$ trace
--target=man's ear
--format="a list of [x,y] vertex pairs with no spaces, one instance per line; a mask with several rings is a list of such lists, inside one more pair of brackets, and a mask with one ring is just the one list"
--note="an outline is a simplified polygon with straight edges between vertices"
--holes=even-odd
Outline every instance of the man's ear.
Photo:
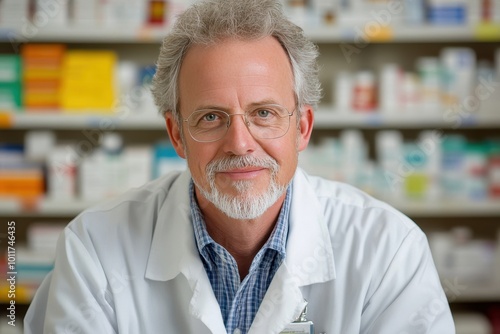
[[185,148],[183,144],[181,133],[179,126],[172,112],[168,111],[164,115],[166,126],[167,131],[171,142],[177,154],[182,158],[186,159],[186,155]]
[[298,151],[302,151],[307,148],[312,132],[314,120],[314,112],[312,106],[307,105],[302,108],[299,123],[300,127],[299,130]]

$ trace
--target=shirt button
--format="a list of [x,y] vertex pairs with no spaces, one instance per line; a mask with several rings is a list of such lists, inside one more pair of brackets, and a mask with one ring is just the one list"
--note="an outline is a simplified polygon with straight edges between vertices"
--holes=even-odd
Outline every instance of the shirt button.
[[236,328],[233,332],[233,334],[241,334],[241,330],[238,328]]

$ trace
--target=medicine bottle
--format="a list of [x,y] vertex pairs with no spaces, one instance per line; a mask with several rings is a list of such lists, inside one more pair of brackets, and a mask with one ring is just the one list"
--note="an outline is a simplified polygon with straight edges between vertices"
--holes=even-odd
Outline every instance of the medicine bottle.
[[162,25],[166,23],[165,20],[166,15],[168,10],[167,5],[168,5],[165,0],[149,0],[148,7],[148,23],[152,25]]
[[373,111],[376,107],[376,91],[375,78],[373,72],[369,71],[362,71],[357,73],[354,86],[353,103],[353,110],[358,111],[368,112]]

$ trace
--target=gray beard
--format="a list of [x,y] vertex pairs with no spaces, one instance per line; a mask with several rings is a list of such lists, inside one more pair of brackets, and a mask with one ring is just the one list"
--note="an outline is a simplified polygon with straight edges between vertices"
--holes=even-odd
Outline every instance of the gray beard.
[[[218,209],[232,219],[247,220],[258,218],[275,203],[283,195],[286,190],[288,185],[279,185],[276,178],[280,167],[275,160],[269,157],[263,158],[256,158],[249,156],[233,156],[210,162],[206,168],[206,174],[210,189],[205,191],[193,178],[195,184],[202,195]],[[267,168],[271,171],[269,187],[263,193],[255,195],[249,195],[248,192],[253,188],[253,181],[241,180],[232,182],[230,186],[234,188],[239,195],[233,196],[224,194],[218,189],[215,183],[215,173],[235,168],[244,168],[242,167],[254,166]]]

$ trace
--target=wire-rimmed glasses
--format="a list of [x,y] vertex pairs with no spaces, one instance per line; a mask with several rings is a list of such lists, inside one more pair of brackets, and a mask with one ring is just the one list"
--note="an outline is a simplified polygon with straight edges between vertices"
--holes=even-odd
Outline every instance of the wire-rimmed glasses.
[[230,125],[232,116],[241,115],[249,131],[254,138],[265,139],[274,139],[282,137],[288,132],[290,125],[290,118],[295,111],[289,112],[285,107],[275,104],[265,104],[252,109],[244,113],[230,114],[224,111],[215,109],[202,109],[194,111],[189,117],[183,120],[187,125],[188,130],[191,136],[195,141],[202,142],[212,142],[217,141],[223,138],[227,132]]

